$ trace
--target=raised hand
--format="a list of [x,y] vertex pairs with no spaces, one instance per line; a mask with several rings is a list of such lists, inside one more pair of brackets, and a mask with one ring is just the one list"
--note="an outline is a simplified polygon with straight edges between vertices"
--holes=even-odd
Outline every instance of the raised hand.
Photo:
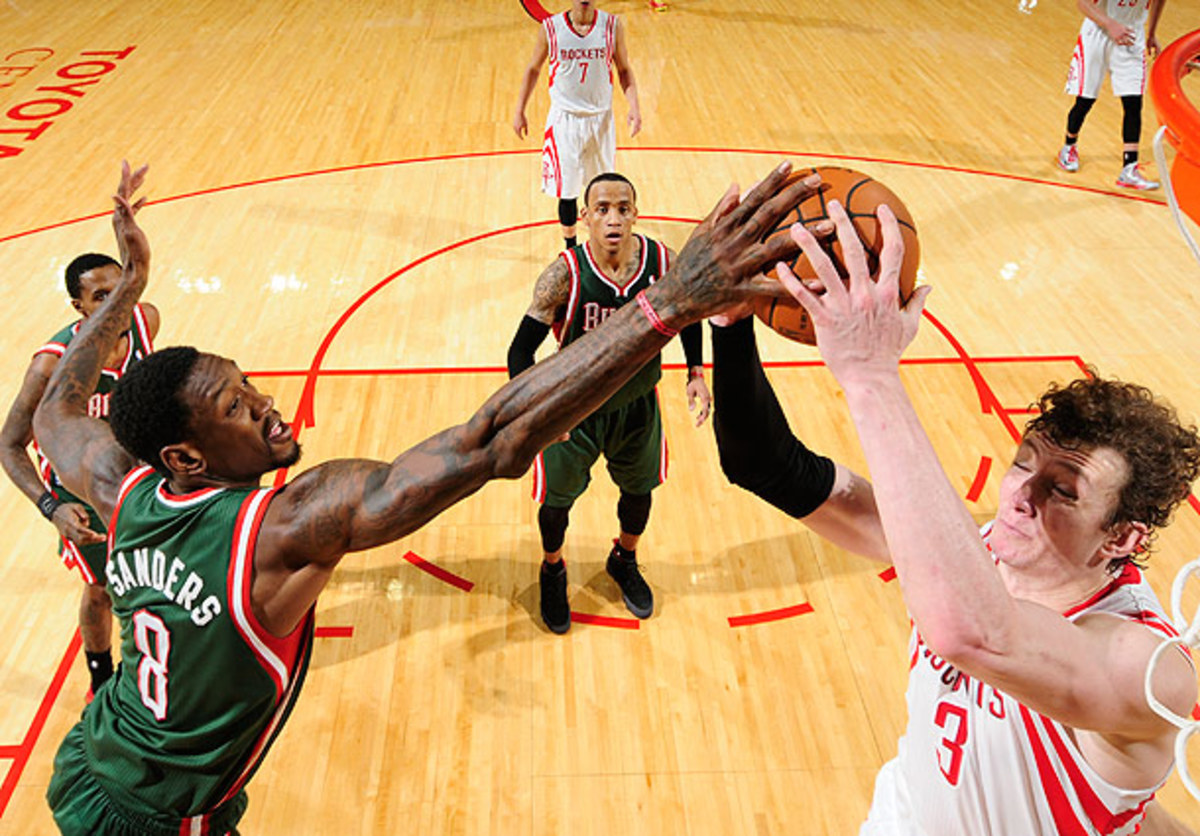
[[145,204],[147,197],[143,196],[131,202],[137,190],[143,185],[148,166],[146,164],[132,171],[127,161],[123,161],[120,181],[114,199],[113,226],[126,275],[139,274],[143,282],[148,272],[150,254],[148,242],[144,233],[135,221],[135,215]]
[[875,212],[882,226],[884,244],[880,257],[880,274],[877,282],[872,280],[863,245],[843,207],[836,201],[829,201],[828,210],[836,229],[849,279],[844,285],[832,262],[813,235],[799,223],[791,227],[790,233],[817,272],[825,291],[821,294],[807,287],[782,263],[776,268],[781,282],[807,310],[814,324],[818,349],[831,372],[843,384],[853,375],[895,374],[900,356],[915,336],[926,297],[931,290],[928,285],[917,288],[904,306],[899,305],[899,277],[904,254],[904,245],[895,216],[886,205],[880,205]]
[[784,291],[779,283],[761,275],[763,268],[794,255],[800,247],[788,236],[778,236],[766,242],[761,240],[790,209],[817,191],[821,181],[817,174],[788,184],[791,165],[785,161],[739,201],[739,187],[733,183],[708,216],[694,231],[666,277],[656,285],[655,307],[663,316],[684,324],[719,313],[745,300],[762,295],[780,296]]

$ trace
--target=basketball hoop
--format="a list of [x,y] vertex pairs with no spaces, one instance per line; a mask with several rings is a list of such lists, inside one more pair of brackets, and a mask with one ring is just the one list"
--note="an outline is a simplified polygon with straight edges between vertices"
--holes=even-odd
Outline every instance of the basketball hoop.
[[[1180,80],[1196,67],[1200,52],[1200,29],[1176,40],[1160,54],[1151,69],[1148,88],[1162,126],[1154,137],[1155,158],[1163,177],[1166,194],[1177,224],[1196,257],[1200,261],[1200,251],[1180,216],[1181,211],[1200,225],[1200,111],[1183,93]],[[1174,161],[1168,173],[1163,146],[1164,136],[1176,150]]]

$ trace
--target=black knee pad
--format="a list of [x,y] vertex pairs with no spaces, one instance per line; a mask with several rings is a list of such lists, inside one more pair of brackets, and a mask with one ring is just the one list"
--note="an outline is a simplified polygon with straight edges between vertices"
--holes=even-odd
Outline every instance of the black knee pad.
[[576,225],[578,214],[577,203],[575,199],[560,199],[558,203],[558,216],[561,225],[565,227],[571,227]]
[[617,513],[622,532],[633,535],[641,535],[646,528],[651,508],[651,494],[630,494],[622,491],[618,500]]
[[1121,96],[1123,112],[1122,138],[1124,143],[1129,144],[1139,143],[1140,138],[1142,121],[1143,99],[1141,95]]
[[542,504],[538,513],[538,523],[544,552],[553,553],[562,548],[569,519],[570,507],[558,508]]

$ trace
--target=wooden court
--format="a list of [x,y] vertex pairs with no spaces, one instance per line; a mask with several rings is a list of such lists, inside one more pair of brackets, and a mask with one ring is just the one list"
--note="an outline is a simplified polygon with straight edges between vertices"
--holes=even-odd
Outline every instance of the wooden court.
[[[536,28],[517,0],[308,2],[6,0],[0,7],[0,249],[8,314],[0,331],[0,403],[8,408],[32,352],[71,318],[61,271],[78,252],[115,252],[108,214],[121,160],[149,164],[149,204],[139,216],[154,251],[149,299],[164,315],[158,345],[190,344],[234,358],[274,398],[305,446],[301,468],[338,456],[387,458],[469,414],[505,380],[505,355],[538,274],[560,248],[553,200],[538,193],[540,125],[546,113],[545,73],[528,111],[532,137],[519,141],[509,122]],[[537,616],[538,540],[529,478],[493,484],[396,545],[346,557],[318,607],[318,638],[307,685],[287,729],[252,783],[243,834],[356,834],[854,834],[868,810],[874,775],[904,730],[907,620],[896,582],[723,481],[710,426],[694,429],[685,401],[681,348],[670,344],[660,395],[670,447],[670,478],[658,492],[639,554],[658,604],[650,621],[632,620],[603,568],[615,527],[615,491],[602,471],[575,507],[566,543],[576,624],[567,636],[550,635]],[[935,288],[903,373],[946,468],[981,523],[994,511],[998,484],[1032,400],[1049,382],[1078,376],[1085,365],[1146,384],[1196,420],[1200,272],[1158,192],[1131,194],[1113,185],[1120,166],[1120,106],[1106,88],[1083,129],[1080,173],[1068,176],[1053,163],[1071,100],[1061,92],[1079,21],[1073,3],[963,0],[844,3],[678,0],[657,14],[642,0],[600,2],[624,18],[642,102],[644,131],[631,140],[617,93],[618,167],[638,186],[641,231],[678,248],[732,180],[748,186],[780,160],[855,167],[884,181],[907,202],[921,233],[923,279]],[[83,707],[87,684],[76,627],[80,580],[58,566],[52,529],[7,480],[0,480],[0,635],[0,835],[56,833],[43,797],[56,747]],[[814,448],[865,469],[839,390],[813,350],[759,330],[761,347],[793,427]],[[1200,554],[1200,503],[1193,501],[1160,538],[1150,577],[1164,600],[1177,569]],[[1194,5],[1167,3],[1158,32],[1164,46],[1197,25]],[[1178,818],[1200,829],[1200,807],[1174,777],[1159,797]],[[1143,127],[1143,169],[1158,180],[1150,149],[1155,117],[1148,105]]]

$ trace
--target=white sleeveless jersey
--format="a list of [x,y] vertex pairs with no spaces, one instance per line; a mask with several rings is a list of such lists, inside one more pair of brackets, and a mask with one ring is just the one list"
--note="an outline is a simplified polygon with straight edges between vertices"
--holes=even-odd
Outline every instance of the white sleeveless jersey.
[[[907,785],[913,817],[923,833],[986,836],[1124,836],[1135,833],[1149,801],[1162,783],[1140,790],[1125,790],[1109,784],[1090,767],[1063,725],[1028,708],[993,687],[967,676],[931,652],[914,628],[910,642],[910,677],[906,696],[909,718],[906,732],[899,742],[897,771]],[[1090,613],[1107,613],[1139,622],[1164,635],[1177,635],[1152,590],[1136,566],[1128,565],[1122,573],[1090,600],[1063,614],[1071,620]],[[985,541],[991,524],[983,528]]]
[[548,17],[543,22],[549,46],[549,89],[552,108],[578,115],[596,115],[611,111],[613,93],[612,70],[616,44],[616,16],[597,9],[592,25],[584,31],[577,31],[569,19],[569,11]]
[[[1100,0],[1104,5],[1106,15],[1121,24],[1131,28],[1140,33],[1148,18],[1149,9],[1151,0]],[[1096,26],[1089,18],[1085,18],[1085,24]]]

